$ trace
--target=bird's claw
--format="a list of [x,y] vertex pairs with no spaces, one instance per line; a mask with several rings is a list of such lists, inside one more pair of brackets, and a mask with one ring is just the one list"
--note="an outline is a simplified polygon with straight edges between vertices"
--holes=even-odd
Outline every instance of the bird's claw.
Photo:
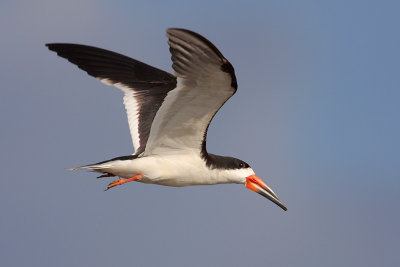
[[115,180],[110,183],[109,184],[105,190],[106,191],[113,187],[126,183],[126,179],[122,178],[117,179],[119,180]]
[[138,174],[130,178],[124,179],[126,178],[120,178],[117,180],[112,181],[107,187],[105,190],[106,191],[113,187],[118,186],[116,185],[121,185],[128,182],[132,181],[136,181],[142,179],[142,174]]

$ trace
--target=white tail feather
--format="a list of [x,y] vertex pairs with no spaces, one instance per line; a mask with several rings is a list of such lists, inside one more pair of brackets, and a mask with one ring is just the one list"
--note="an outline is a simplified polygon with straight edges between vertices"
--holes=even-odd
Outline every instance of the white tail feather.
[[88,165],[79,167],[71,168],[66,169],[71,171],[75,170],[79,170],[86,169],[95,170],[93,171],[99,170],[111,168],[114,166],[110,164],[100,164],[98,165]]

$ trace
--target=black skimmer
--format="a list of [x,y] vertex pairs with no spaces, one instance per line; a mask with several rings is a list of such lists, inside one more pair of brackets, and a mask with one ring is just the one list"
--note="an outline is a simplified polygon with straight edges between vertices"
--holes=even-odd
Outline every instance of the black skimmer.
[[135,152],[133,155],[119,157],[93,164],[71,169],[71,170],[86,169],[101,173],[101,177],[119,177],[119,179],[110,183],[106,190],[131,181],[177,187],[193,185],[208,185],[232,183],[241,184],[267,198],[286,211],[287,209],[274,192],[258,177],[247,163],[239,159],[211,154],[206,151],[206,138],[208,126],[216,113],[221,107],[237,90],[237,83],[233,66],[210,41],[198,34],[188,30],[172,28],[167,30],[168,42],[172,56],[173,75],[123,55],[103,49],[79,44],[51,43],[45,45],[50,49],[107,85],[113,85],[124,92],[124,103],[127,113],[130,131]]

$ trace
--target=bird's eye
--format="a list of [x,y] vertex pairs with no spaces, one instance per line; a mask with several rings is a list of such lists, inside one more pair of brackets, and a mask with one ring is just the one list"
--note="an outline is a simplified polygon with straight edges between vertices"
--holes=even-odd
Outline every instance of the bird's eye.
[[240,163],[239,166],[241,168],[245,167],[244,166],[244,163]]

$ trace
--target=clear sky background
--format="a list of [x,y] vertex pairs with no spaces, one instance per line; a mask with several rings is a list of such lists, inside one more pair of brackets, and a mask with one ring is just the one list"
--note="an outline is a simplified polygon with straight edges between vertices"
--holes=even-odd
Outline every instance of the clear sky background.
[[[2,266],[330,266],[400,266],[400,260],[400,113],[400,33],[399,1],[198,1],[103,1],[81,0],[59,1],[7,1],[0,1],[0,80],[0,166],[0,257]],[[102,84],[65,60],[58,57],[43,45],[48,42],[69,42],[93,45],[118,52],[171,72],[171,65],[165,32],[168,27],[189,28],[209,38],[234,65],[239,85],[238,93],[219,111],[209,129],[208,150],[212,153],[235,156],[251,164],[256,173],[274,189],[289,209],[286,213],[271,202],[239,185],[227,185],[175,188],[132,183],[104,192],[111,179],[98,180],[91,172],[68,172],[66,168],[101,161],[133,152],[120,90]]]

